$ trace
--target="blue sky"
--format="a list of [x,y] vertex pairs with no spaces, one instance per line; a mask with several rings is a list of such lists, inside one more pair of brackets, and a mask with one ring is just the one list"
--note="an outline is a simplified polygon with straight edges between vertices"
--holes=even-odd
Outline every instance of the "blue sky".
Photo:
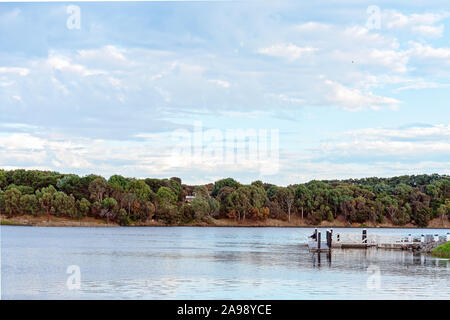
[[[0,168],[34,168],[81,174],[98,173],[107,177],[114,173],[137,177],[181,177],[185,183],[200,184],[230,176],[247,183],[258,179],[283,185],[318,179],[351,178],[429,173],[450,174],[450,152],[450,10],[444,1],[412,1],[402,5],[400,1],[321,1],[311,4],[288,1],[222,1],[218,2],[151,2],[75,3],[80,9],[80,29],[67,28],[69,3],[0,3]],[[246,130],[258,133],[258,144],[261,140],[260,132],[277,132],[276,154],[265,159],[261,153],[245,161],[226,162],[216,155],[219,149],[226,153],[250,152],[252,147],[229,146],[220,138],[213,145],[208,139],[211,132],[218,132],[225,140],[227,130],[239,135]],[[184,149],[196,144],[193,138],[199,123],[202,132],[201,149]],[[276,170],[264,170],[264,166],[275,163]],[[215,156],[207,155],[206,150],[216,150]],[[180,131],[187,139],[176,139]]]

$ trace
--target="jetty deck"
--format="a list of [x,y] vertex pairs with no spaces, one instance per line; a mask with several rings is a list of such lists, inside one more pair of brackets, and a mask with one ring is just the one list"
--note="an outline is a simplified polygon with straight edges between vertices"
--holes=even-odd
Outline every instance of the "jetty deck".
[[308,245],[309,251],[312,252],[328,252],[332,249],[325,243],[321,243],[321,246],[319,247],[317,242],[309,242]]
[[387,234],[370,235],[367,233],[367,229],[363,229],[361,234],[355,233],[333,233],[333,229],[327,229],[323,237],[327,241],[322,241],[322,237],[321,232],[315,229],[314,234],[310,237],[311,239],[308,243],[308,248],[311,253],[329,252],[333,249],[365,249],[372,248],[394,250],[406,250],[424,252],[430,252],[435,247],[446,242],[450,241],[450,232],[442,236],[436,234],[432,235],[422,235],[419,237],[413,238],[410,233],[405,238],[397,235],[385,235]]

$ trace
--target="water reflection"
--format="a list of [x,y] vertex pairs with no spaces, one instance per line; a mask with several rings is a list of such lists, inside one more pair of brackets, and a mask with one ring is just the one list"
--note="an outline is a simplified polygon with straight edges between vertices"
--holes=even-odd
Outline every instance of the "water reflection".
[[331,252],[323,252],[321,253],[312,253],[312,257],[313,267],[314,267],[320,268],[323,260],[326,259],[326,266],[331,267],[332,265],[332,256]]
[[[419,298],[450,299],[450,266],[449,261],[407,251],[360,249],[333,250],[327,253],[311,254],[306,246],[307,236],[312,233],[312,229],[280,228],[109,228],[102,229],[76,228],[36,228],[2,227],[2,297],[6,299],[15,298],[112,299],[274,299],[415,299]],[[66,267],[73,264],[80,266],[82,277],[81,290],[71,292],[65,285],[67,277]],[[368,286],[369,270],[379,270],[379,287]],[[404,233],[409,231],[390,229],[389,233],[395,232]],[[369,230],[382,233],[386,231]]]

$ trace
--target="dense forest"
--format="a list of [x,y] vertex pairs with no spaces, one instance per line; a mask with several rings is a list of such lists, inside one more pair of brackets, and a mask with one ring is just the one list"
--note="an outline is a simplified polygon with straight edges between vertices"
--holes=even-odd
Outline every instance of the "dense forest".
[[143,179],[135,179],[113,174],[108,180],[98,175],[79,176],[74,174],[62,174],[55,172],[19,169],[10,171],[0,170],[0,213],[10,217],[25,214],[37,216],[44,215],[49,219],[53,216],[81,219],[86,216],[100,218],[123,225],[127,225],[153,220],[168,224],[186,224],[196,222],[210,223],[215,219],[225,218],[239,220],[255,220],[278,219],[290,221],[292,217],[301,218],[314,226],[324,220],[331,222],[338,218],[350,223],[356,222],[361,223],[367,222],[380,223],[388,221],[395,225],[404,225],[410,222],[421,227],[427,226],[432,218],[450,219],[450,176],[436,174],[428,175],[403,176],[391,178],[375,178],[323,181],[312,181],[307,183],[282,187],[257,181],[247,185],[242,184],[231,178],[222,179],[210,184],[198,186],[184,185],[180,178],[160,179],[151,178]]

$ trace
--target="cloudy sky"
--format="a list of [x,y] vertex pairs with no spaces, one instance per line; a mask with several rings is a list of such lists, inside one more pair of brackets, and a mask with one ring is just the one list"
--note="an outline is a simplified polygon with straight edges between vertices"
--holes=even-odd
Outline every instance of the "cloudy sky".
[[[409,1],[407,6],[397,1],[317,1],[313,4],[296,1],[246,1],[204,2],[76,3],[81,11],[68,10],[69,3],[0,3],[0,168],[21,168],[54,170],[65,173],[112,175],[116,173],[136,177],[181,177],[185,183],[199,184],[230,176],[246,183],[259,179],[282,185],[318,179],[350,178],[428,173],[450,174],[450,10],[446,1]],[[229,161],[222,158],[257,149],[257,156]],[[228,132],[244,140],[235,145],[227,137]],[[270,153],[261,152],[263,140],[267,142]]]

